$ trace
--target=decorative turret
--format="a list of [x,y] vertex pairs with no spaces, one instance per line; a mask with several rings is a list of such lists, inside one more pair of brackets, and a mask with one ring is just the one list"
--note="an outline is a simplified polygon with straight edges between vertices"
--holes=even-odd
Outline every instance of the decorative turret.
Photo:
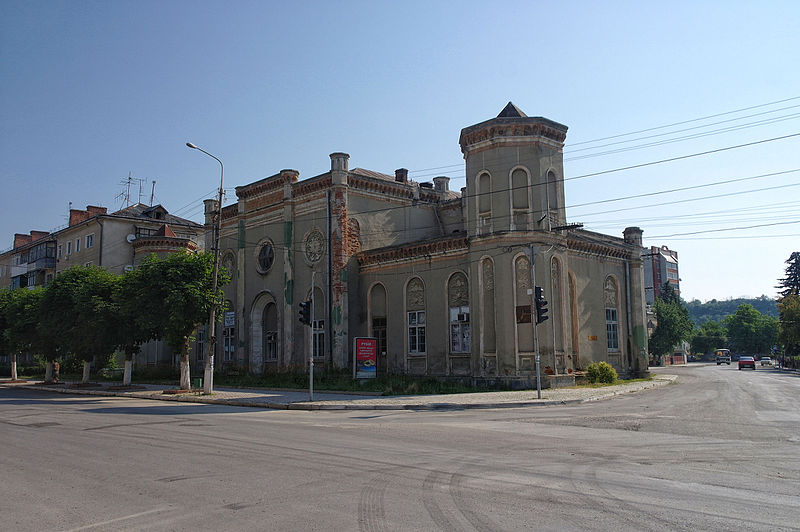
[[541,231],[565,223],[562,150],[568,127],[542,117],[529,117],[510,101],[497,117],[463,129],[459,141],[466,163],[467,197],[467,229],[470,236],[509,231]]

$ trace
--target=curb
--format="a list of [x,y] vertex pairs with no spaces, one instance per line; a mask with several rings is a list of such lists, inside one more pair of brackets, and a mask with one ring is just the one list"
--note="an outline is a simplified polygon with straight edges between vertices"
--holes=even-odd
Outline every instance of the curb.
[[[91,395],[105,397],[116,397],[203,404],[215,404],[229,406],[278,410],[311,411],[325,410],[352,411],[452,411],[482,409],[498,409],[571,405],[588,403],[670,384],[677,379],[677,375],[662,375],[631,389],[614,391],[591,397],[585,398],[554,400],[534,400],[503,402],[467,403],[377,404],[327,404],[323,402],[306,402],[280,403],[233,399],[223,399],[189,394],[167,395],[156,393],[144,394],[141,390],[127,391],[94,390],[31,385],[21,385],[22,389],[52,392],[73,395]],[[5,382],[0,382],[0,387],[8,387]]]

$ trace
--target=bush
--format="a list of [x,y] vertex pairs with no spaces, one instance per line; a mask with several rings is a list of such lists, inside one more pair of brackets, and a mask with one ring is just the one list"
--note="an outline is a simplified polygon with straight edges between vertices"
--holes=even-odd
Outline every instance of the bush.
[[615,369],[607,362],[591,363],[587,369],[587,376],[590,383],[599,383],[612,384],[618,379],[618,375]]

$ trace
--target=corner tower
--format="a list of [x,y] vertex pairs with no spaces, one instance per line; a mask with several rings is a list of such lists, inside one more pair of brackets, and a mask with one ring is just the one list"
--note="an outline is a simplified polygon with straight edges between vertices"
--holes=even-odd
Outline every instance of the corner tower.
[[510,101],[496,118],[462,129],[459,142],[466,162],[467,204],[467,232],[470,237],[499,232],[545,230],[565,223],[563,172],[563,146],[568,127],[542,117],[529,117]]

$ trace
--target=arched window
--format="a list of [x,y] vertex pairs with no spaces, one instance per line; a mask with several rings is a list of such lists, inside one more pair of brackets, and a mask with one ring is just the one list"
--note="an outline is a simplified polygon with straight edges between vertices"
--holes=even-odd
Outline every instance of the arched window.
[[312,328],[313,340],[312,353],[315,358],[320,358],[324,357],[325,349],[325,301],[323,293],[319,287],[314,289],[313,305]]
[[530,353],[534,351],[534,339],[532,326],[533,314],[532,301],[531,270],[531,264],[528,258],[524,255],[519,255],[514,262],[515,288],[515,298],[513,303],[515,306],[517,341],[517,347],[519,352],[523,352]]
[[469,294],[468,282],[465,274],[461,272],[457,272],[451,276],[448,282],[448,298],[450,333],[450,353],[468,353],[471,351]]
[[[235,361],[236,344],[235,323],[235,311],[228,310],[223,313],[223,361],[226,362],[231,363]],[[233,308],[231,301],[226,301],[226,307],[229,309]]]
[[528,197],[529,199],[528,174],[523,170],[519,168],[512,172],[511,187],[512,185],[512,205],[513,209],[528,209],[529,205]]
[[386,292],[385,287],[381,284],[377,284],[370,290],[370,303],[369,307],[371,323],[370,322],[371,334],[377,341],[377,354],[385,354],[387,351],[387,315]]
[[269,362],[278,360],[278,333],[277,310],[276,306],[273,302],[269,302],[266,306],[262,315],[262,326],[264,357],[265,361]]
[[408,337],[408,354],[424,354],[426,351],[426,326],[425,295],[423,281],[419,278],[413,278],[409,282],[406,288],[407,333]]
[[618,309],[618,286],[615,279],[610,276],[606,278],[604,286],[604,294],[607,336],[607,344],[609,352],[620,352],[619,344]]
[[494,263],[490,258],[485,258],[482,262],[481,273],[482,271],[482,314],[483,348],[485,353],[496,353],[495,304]]
[[478,199],[479,213],[482,215],[489,215],[491,212],[491,178],[489,174],[484,172],[478,177],[478,192],[479,196]]

